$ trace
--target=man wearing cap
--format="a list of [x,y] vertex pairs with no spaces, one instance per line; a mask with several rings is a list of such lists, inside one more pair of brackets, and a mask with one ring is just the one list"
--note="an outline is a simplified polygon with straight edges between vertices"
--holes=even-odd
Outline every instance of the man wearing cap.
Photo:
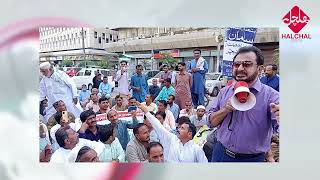
[[[231,85],[224,88],[219,92],[217,99],[210,110],[209,120],[214,127],[220,126],[217,130],[217,142],[214,147],[212,161],[215,162],[263,162],[265,159],[265,153],[269,151],[272,134],[272,123],[276,121],[275,114],[271,110],[271,103],[279,104],[279,93],[270,87],[261,83],[258,76],[259,71],[264,63],[264,58],[260,49],[253,46],[247,46],[239,49],[233,60],[233,69],[232,69],[234,81]],[[244,111],[240,111],[239,108],[231,104],[231,98],[234,94],[235,84],[240,81],[243,81],[247,83],[250,91],[256,98],[256,102],[252,109]]]
[[207,125],[208,125],[208,121],[206,113],[206,110],[204,106],[202,105],[201,105],[197,107],[197,110],[196,115],[192,115],[190,118],[191,123],[192,123],[196,126],[197,130],[198,131],[202,126]]
[[53,68],[51,64],[49,62],[45,62],[40,64],[40,70],[44,77],[41,79],[40,84],[39,90],[40,92],[40,101],[44,100],[46,97],[48,100],[48,105],[47,112],[45,116],[46,120],[47,119],[53,115],[56,111],[53,106],[53,102],[54,103],[60,100],[63,100],[69,112],[73,113],[74,114],[76,118],[78,118],[80,114],[77,108],[74,104],[78,104],[78,98],[77,89],[75,84],[73,80],[64,72]]

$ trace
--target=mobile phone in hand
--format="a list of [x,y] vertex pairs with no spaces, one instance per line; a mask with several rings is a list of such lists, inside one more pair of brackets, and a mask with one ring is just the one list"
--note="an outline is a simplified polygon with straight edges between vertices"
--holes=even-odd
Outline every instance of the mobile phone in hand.
[[129,106],[128,108],[128,112],[130,112],[134,110],[137,110],[137,106]]
[[68,116],[68,112],[66,111],[62,111],[62,121],[64,122],[68,122],[69,118]]

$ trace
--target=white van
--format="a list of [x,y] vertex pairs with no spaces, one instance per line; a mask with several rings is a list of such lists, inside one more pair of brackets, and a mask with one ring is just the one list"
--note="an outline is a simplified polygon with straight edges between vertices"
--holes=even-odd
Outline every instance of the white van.
[[115,73],[113,70],[106,69],[92,68],[83,68],[76,74],[77,75],[72,77],[78,89],[81,89],[83,84],[86,84],[89,90],[91,90],[93,85],[93,83],[92,81],[95,75],[95,73],[98,69],[100,73],[101,75],[102,73],[102,78],[106,76],[108,77],[108,82],[111,83],[112,87],[116,86],[115,85],[115,82],[113,81],[113,77]]

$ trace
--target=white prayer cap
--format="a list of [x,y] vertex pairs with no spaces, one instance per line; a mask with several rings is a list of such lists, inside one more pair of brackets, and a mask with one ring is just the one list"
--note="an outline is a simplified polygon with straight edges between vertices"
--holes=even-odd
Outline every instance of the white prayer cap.
[[197,110],[202,109],[206,110],[206,109],[203,105],[199,105],[197,108]]
[[50,69],[51,68],[51,64],[48,62],[44,62],[40,64],[40,69]]

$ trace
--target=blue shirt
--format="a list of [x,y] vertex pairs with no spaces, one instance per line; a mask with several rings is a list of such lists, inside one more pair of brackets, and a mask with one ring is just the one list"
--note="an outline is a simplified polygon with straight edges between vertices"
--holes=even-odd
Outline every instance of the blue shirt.
[[99,89],[99,96],[106,95],[112,96],[111,95],[112,89],[112,85],[108,83],[106,83],[106,84],[102,82],[101,84],[100,82]]
[[204,61],[204,70],[200,70],[194,73],[192,73],[192,68],[196,68],[197,67],[197,63],[195,59],[192,59],[188,64],[187,68],[188,72],[192,74],[192,83],[191,92],[195,94],[200,94],[200,95],[204,94],[205,90],[205,75],[208,71],[208,65],[206,61]]
[[80,103],[82,103],[90,96],[90,92],[87,90],[84,91],[82,89],[79,95],[79,99]]
[[279,76],[277,75],[275,75],[271,77],[270,78],[266,76],[260,78],[261,83],[262,83],[273,88],[274,89],[279,92]]
[[178,105],[174,103],[173,104],[171,107],[168,103],[168,109],[172,112],[175,119],[177,122],[177,120],[179,116],[180,109]]
[[[137,101],[142,102],[146,101],[145,100],[146,95],[149,94],[147,79],[145,75],[141,74],[139,76],[136,72],[131,78],[131,84],[130,84],[133,89],[132,90],[133,97],[137,99]],[[139,88],[140,90],[139,92],[134,89],[135,88]]]
[[165,87],[163,87],[159,94],[155,99],[155,101],[165,100],[166,102],[168,99],[169,95],[174,95],[175,91],[175,90],[171,85],[169,88]]
[[155,98],[159,95],[160,91],[160,87],[156,85],[157,86],[152,85],[150,86],[149,87],[149,91],[151,96],[152,94],[153,98]]
[[40,152],[43,152],[41,151],[45,150],[46,145],[50,144],[50,141],[46,138],[40,138],[39,141],[40,148]]
[[99,128],[98,124],[97,127],[96,125],[97,130],[96,134],[94,134],[88,129],[84,132],[86,133],[81,133],[79,132],[80,130],[78,132],[79,134],[79,138],[81,138],[93,141],[99,141],[100,137],[98,132]]
[[132,129],[139,123],[137,119],[136,118],[132,118],[133,120],[133,122],[131,123],[127,121],[124,121],[118,120],[116,126],[116,135],[118,138],[123,149],[126,150],[126,147],[128,143],[130,140],[130,136],[128,132],[128,128],[131,129]]

